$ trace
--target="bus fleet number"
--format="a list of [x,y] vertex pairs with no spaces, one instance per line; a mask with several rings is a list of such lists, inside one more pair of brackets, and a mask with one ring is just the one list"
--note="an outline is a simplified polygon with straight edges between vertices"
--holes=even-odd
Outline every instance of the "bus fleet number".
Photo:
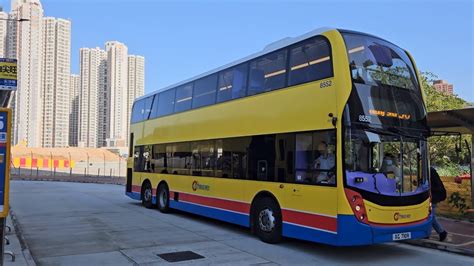
[[371,121],[371,116],[367,115],[359,115],[359,122],[365,122],[370,123]]
[[328,81],[324,81],[320,83],[320,88],[330,87],[332,85],[332,81],[330,80],[326,80]]

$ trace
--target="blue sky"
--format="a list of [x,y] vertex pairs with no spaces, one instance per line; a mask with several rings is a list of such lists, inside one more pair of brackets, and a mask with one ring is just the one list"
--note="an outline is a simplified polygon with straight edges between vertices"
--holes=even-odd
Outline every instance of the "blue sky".
[[[288,36],[296,36],[323,26],[350,29],[370,33],[387,39],[410,51],[414,57],[420,70],[432,72],[454,84],[456,93],[468,100],[474,102],[473,40],[474,28],[473,12],[474,6],[471,0],[437,1],[285,1],[209,1],[95,0],[41,0],[46,16],[69,18],[72,22],[72,73],[78,73],[79,65],[79,47],[103,47],[107,40],[117,40],[125,43],[129,48],[129,53],[144,55],[146,59],[146,93],[201,73],[261,50],[266,44]],[[10,10],[10,1],[0,0],[6,10]]]

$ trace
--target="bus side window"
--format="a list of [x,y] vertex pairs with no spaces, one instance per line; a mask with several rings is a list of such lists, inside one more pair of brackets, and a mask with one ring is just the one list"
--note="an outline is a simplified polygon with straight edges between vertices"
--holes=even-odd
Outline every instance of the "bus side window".
[[153,163],[155,167],[154,170],[157,173],[168,173],[167,168],[167,167],[166,146],[162,144],[157,144],[159,145],[154,145],[153,152]]
[[289,80],[288,85],[290,86],[322,79],[330,77],[333,75],[331,58],[329,44],[324,38],[316,37],[305,41],[292,47],[290,51]]
[[141,172],[143,167],[143,162],[142,164],[143,158],[143,146],[135,146],[134,161],[134,171],[137,172]]

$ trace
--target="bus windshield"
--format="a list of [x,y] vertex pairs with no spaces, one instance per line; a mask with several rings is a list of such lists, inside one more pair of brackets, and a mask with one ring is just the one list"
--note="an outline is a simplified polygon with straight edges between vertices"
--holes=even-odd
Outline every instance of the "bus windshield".
[[400,135],[379,129],[372,128],[348,127],[345,134],[345,158],[346,182],[348,186],[360,190],[388,196],[401,196],[414,195],[428,190],[429,186],[427,177],[426,152],[426,141],[421,138]]
[[390,126],[412,128],[427,130],[425,125],[426,113],[414,68],[407,54],[400,48],[386,41],[366,35],[349,33],[343,33],[349,61],[349,69],[352,77],[353,87],[348,104],[348,110],[351,122],[357,122]]
[[418,90],[417,80],[413,66],[407,54],[400,48],[386,41],[373,37],[355,34],[344,34],[344,37],[348,51],[351,74],[355,83],[370,85],[377,85],[381,84],[405,89]]

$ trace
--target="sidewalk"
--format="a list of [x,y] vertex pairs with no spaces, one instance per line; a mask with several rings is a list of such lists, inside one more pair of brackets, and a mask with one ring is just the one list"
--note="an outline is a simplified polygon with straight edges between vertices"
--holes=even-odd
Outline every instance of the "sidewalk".
[[8,245],[5,244],[5,251],[11,251],[15,257],[14,262],[11,255],[5,254],[4,257],[4,265],[9,266],[27,266],[35,265],[35,263],[29,254],[29,250],[23,250],[19,239],[16,233],[15,228],[12,222],[11,216],[8,216],[6,224],[11,228],[11,232],[7,227],[5,235],[8,239],[10,244]]
[[429,239],[415,240],[407,241],[408,243],[436,249],[448,251],[469,256],[474,257],[474,223],[466,221],[460,221],[442,217],[437,217],[438,221],[443,225],[445,229],[448,233],[447,239],[443,242],[439,242],[439,235],[433,230],[431,237]]

